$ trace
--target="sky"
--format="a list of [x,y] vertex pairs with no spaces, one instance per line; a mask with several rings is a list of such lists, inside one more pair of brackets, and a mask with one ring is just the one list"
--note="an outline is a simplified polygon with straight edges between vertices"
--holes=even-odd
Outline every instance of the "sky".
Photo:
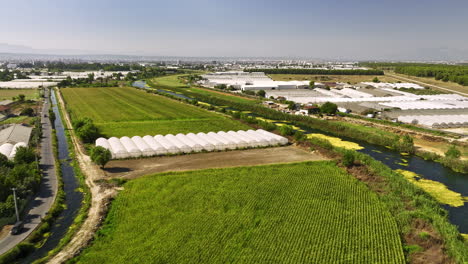
[[150,0],[47,0],[0,0],[0,52],[32,50],[36,52],[93,54],[93,53],[166,56],[285,57],[295,57],[345,59],[453,59],[468,60],[468,0],[322,0],[234,0],[172,0],[168,1]]

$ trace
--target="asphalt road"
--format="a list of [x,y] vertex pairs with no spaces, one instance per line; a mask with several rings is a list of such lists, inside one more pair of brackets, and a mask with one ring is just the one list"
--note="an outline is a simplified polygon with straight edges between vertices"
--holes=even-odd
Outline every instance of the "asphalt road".
[[6,252],[25,239],[40,224],[41,220],[47,213],[50,209],[55,199],[57,193],[58,183],[55,168],[54,154],[52,144],[52,129],[50,120],[48,117],[48,113],[50,106],[49,98],[50,92],[46,89],[44,100],[44,104],[41,116],[43,135],[41,139],[41,155],[40,166],[43,172],[43,180],[42,178],[40,189],[36,196],[28,205],[22,220],[25,224],[23,230],[17,235],[12,235],[10,234],[0,241],[0,255]]

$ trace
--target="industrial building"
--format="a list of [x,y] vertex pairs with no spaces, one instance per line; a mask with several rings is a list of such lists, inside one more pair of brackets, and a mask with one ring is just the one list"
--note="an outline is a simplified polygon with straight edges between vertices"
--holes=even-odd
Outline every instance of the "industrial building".
[[200,82],[200,84],[206,87],[212,88],[218,85],[223,84],[227,86],[238,90],[247,91],[251,90],[255,91],[262,90],[271,90],[294,89],[307,88],[309,85],[309,81],[273,81],[270,77],[266,76],[263,72],[248,72],[233,71],[229,72],[219,72],[202,75],[203,81]]

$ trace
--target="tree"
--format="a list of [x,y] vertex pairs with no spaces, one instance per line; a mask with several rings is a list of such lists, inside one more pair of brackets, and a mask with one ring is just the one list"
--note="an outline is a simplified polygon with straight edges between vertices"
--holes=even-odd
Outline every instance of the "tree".
[[28,107],[28,108],[23,109],[20,113],[21,116],[34,116],[34,110],[32,108]]
[[260,90],[258,91],[257,91],[256,95],[260,97],[265,97],[266,93],[264,90]]
[[19,94],[18,97],[18,101],[20,102],[24,102],[25,100],[25,95],[23,94]]
[[330,102],[326,102],[320,107],[320,111],[325,114],[332,115],[336,114],[338,108],[336,104]]
[[102,168],[111,160],[111,152],[107,149],[100,146],[98,146],[93,148],[92,148],[90,153],[91,159],[94,163],[98,165]]
[[379,77],[374,77],[373,80],[374,83],[378,83],[381,81],[377,78]]
[[17,164],[29,164],[35,162],[36,158],[36,156],[34,152],[31,148],[23,147],[18,147],[16,153],[14,157],[14,163]]
[[310,89],[314,89],[315,85],[315,82],[314,81],[310,81],[309,83],[309,87]]
[[449,158],[453,158],[457,159],[461,156],[461,152],[457,149],[455,145],[451,145],[447,151],[445,153],[445,157]]
[[54,123],[56,119],[55,112],[51,109],[49,109],[49,118],[53,128],[55,128],[55,123]]
[[88,118],[84,118],[76,121],[73,124],[73,128],[74,126],[77,136],[85,143],[91,143],[99,137],[100,135],[99,129],[94,125],[93,120],[92,120]]

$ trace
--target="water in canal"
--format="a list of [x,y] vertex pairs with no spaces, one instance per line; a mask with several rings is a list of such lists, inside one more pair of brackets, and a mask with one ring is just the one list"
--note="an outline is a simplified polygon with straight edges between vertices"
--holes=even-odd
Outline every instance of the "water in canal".
[[[404,156],[398,152],[383,147],[344,137],[338,137],[344,140],[357,143],[365,149],[360,150],[360,152],[367,154],[386,165],[392,169],[399,169],[411,171],[421,176],[422,178],[442,183],[450,190],[459,193],[464,197],[468,197],[468,175],[454,171],[443,166],[439,163],[431,161],[427,161],[414,155],[408,156]],[[449,219],[452,224],[456,225],[461,233],[468,233],[468,202],[465,202],[464,206],[458,207],[453,207],[446,205],[440,205],[449,212]],[[319,133],[331,136],[336,136],[326,131],[322,131],[317,129],[311,129],[307,127],[300,127],[308,133]],[[136,87],[140,87],[140,86],[149,88],[144,81],[140,81]],[[157,90],[162,92],[173,93],[165,90]],[[403,159],[408,161],[406,162],[402,162]]]
[[63,124],[58,110],[55,92],[51,92],[52,108],[56,116],[55,125],[58,148],[58,158],[61,162],[62,179],[65,196],[65,208],[61,213],[51,228],[49,237],[45,243],[26,258],[21,261],[21,263],[30,263],[45,256],[51,250],[55,248],[66,233],[68,229],[72,224],[81,206],[83,198],[83,194],[78,190],[79,182],[75,175],[73,168],[70,164],[71,159],[68,150],[68,144]]

